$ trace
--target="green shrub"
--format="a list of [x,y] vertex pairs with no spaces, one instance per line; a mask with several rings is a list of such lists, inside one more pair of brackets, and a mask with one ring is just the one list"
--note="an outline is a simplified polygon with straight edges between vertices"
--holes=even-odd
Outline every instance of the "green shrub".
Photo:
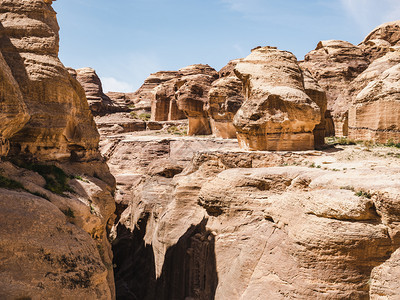
[[1,175],[0,176],[0,188],[3,188],[13,190],[24,189],[24,186],[19,182],[9,178],[5,177]]
[[139,119],[143,120],[144,121],[149,121],[151,118],[151,114],[147,113],[143,113],[139,115]]
[[68,185],[69,178],[67,174],[61,169],[53,165],[30,164],[23,167],[36,172],[40,174],[46,181],[45,188],[50,191],[56,194],[64,195],[64,192],[73,192],[72,188]]
[[66,216],[71,218],[75,218],[75,216],[73,210],[71,208],[67,208],[69,209],[63,210],[62,211]]

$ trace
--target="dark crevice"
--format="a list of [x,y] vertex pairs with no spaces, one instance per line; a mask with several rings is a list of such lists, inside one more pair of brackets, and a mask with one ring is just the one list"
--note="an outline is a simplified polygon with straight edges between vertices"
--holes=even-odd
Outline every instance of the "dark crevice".
[[192,225],[181,237],[176,244],[170,247],[166,252],[160,277],[156,279],[153,246],[144,244],[144,237],[149,216],[147,215],[138,222],[133,232],[120,224],[117,230],[117,238],[113,244],[116,289],[117,299],[174,300],[193,299],[206,300],[215,298],[215,293],[218,282],[215,254],[215,237],[206,228],[207,219],[203,219],[198,225]]

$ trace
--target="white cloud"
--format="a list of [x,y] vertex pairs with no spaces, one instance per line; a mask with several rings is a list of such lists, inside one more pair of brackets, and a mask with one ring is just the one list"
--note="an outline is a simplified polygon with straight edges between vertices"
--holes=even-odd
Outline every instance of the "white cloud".
[[383,23],[400,19],[400,0],[340,0],[342,5],[345,10],[364,31],[369,32],[376,26]]
[[103,85],[103,91],[106,92],[112,91],[115,92],[132,92],[135,90],[134,89],[133,85],[126,82],[120,81],[112,77],[101,77],[102,87]]

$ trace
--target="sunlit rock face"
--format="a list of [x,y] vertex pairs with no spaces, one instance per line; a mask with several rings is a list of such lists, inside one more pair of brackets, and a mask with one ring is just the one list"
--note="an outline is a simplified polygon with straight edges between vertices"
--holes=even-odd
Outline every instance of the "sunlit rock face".
[[233,120],[234,116],[244,101],[242,83],[233,72],[234,68],[241,59],[231,61],[219,71],[220,78],[212,83],[212,86],[209,92],[209,98],[206,105],[206,109],[209,115],[212,133],[217,137],[226,138],[236,138],[236,130],[233,124]]
[[24,1],[10,0],[2,0],[0,8],[0,33],[1,39],[0,50],[14,78],[18,85],[30,119],[19,132],[10,139],[11,145],[10,155],[23,155],[27,157],[35,157],[41,160],[68,159],[89,159],[98,156],[97,148],[99,137],[85,97],[85,93],[79,83],[71,76],[58,58],[59,43],[58,26],[55,13],[51,6],[49,1],[35,0]]
[[244,87],[245,101],[234,118],[234,126],[236,127],[239,144],[243,149],[256,150],[305,150],[314,148],[314,138],[313,131],[315,127],[321,120],[320,110],[318,106],[305,92],[302,72],[294,55],[285,51],[281,51],[271,47],[261,47],[253,50],[251,54],[235,66],[235,73],[242,82]]
[[114,295],[114,286],[111,249],[106,230],[113,221],[115,180],[100,155],[98,148],[99,136],[82,87],[58,59],[58,26],[55,12],[51,6],[52,1],[34,0],[0,0],[0,156],[7,156],[7,160],[0,160],[0,259],[0,299],[54,299],[65,298],[88,299],[112,299]]
[[218,77],[218,72],[209,66],[198,64],[186,67],[179,70],[182,75],[179,84],[180,86],[177,92],[177,105],[180,110],[184,111],[189,120],[189,124],[188,135],[207,135],[211,134],[211,128],[207,112],[205,106],[208,100],[208,94],[212,84]]
[[400,45],[400,21],[388,22],[380,25],[370,32],[359,46],[367,54],[368,58],[372,61],[383,56],[387,53],[391,51],[395,47]]
[[10,138],[24,126],[29,119],[29,116],[26,110],[26,106],[23,100],[23,97],[18,84],[15,80],[9,68],[0,51],[0,156],[4,156],[8,154],[9,148],[9,143],[8,139]]
[[399,87],[400,75],[400,51],[391,52],[380,58],[375,60],[353,83],[353,90],[354,96],[352,105],[349,111],[349,136],[354,139],[359,140],[371,140],[382,143],[386,143],[390,140],[397,143],[400,142],[400,91]]
[[335,136],[348,136],[348,110],[352,100],[351,96],[348,91],[348,87],[352,81],[368,67],[369,61],[364,52],[359,47],[355,46],[348,42],[337,40],[328,40],[319,42],[316,49],[306,54],[304,62],[300,64],[303,69],[310,71],[313,77],[317,80],[319,85],[325,90],[328,104],[327,109],[331,111],[335,127]]

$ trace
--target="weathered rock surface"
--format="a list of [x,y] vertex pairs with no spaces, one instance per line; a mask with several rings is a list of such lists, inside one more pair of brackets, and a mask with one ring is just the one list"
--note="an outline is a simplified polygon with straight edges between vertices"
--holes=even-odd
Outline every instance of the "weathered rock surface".
[[235,116],[234,121],[240,146],[244,149],[257,150],[305,150],[314,148],[314,140],[313,131],[316,125],[320,123],[321,119],[320,108],[307,95],[304,89],[303,76],[294,54],[269,47],[252,49],[252,53],[235,67],[235,73],[243,83],[244,89],[245,101]]
[[85,231],[70,223],[67,217],[52,203],[40,197],[28,193],[0,189],[0,215],[1,219],[0,234],[0,278],[0,295],[2,299],[68,299],[72,298],[87,299],[112,299],[112,294],[107,283],[108,270],[104,265],[95,243]]
[[[176,168],[166,164],[162,171],[160,160],[156,169],[150,168],[134,187],[129,207],[122,213],[118,227],[119,237],[113,246],[118,258],[116,271],[119,295],[149,299],[193,298],[198,299],[312,299],[364,299],[381,296],[396,297],[397,251],[400,245],[397,210],[400,187],[396,178],[399,168],[398,159],[388,158],[378,158],[377,153],[387,155],[391,149],[380,149],[365,151],[349,147],[344,151],[333,154],[312,151],[300,153],[286,152],[251,152],[218,150],[198,153],[182,173],[165,172]],[[311,162],[324,168],[310,168]]]
[[304,84],[304,88],[308,96],[317,104],[320,109],[321,119],[320,123],[316,125],[313,131],[314,137],[314,144],[316,148],[318,148],[324,145],[325,141],[326,132],[325,128],[329,128],[328,122],[325,117],[327,108],[327,100],[325,91],[321,88],[317,82],[312,76],[310,72],[307,70],[303,72]]
[[85,91],[86,97],[88,101],[90,109],[93,115],[103,115],[107,113],[112,113],[117,112],[128,111],[126,105],[119,106],[118,104],[113,102],[106,94],[104,94],[101,81],[94,69],[90,68],[82,68],[76,70],[76,77],[75,77],[82,86]]
[[181,69],[176,73],[176,77],[158,86],[154,90],[152,105],[152,120],[158,121],[177,120],[187,118],[189,119],[189,126],[188,135],[206,135],[211,134],[211,129],[205,105],[208,98],[208,93],[211,86],[212,82],[218,78],[218,73],[208,65],[196,64]]
[[307,54],[304,61],[300,64],[303,69],[310,71],[312,75],[317,81],[320,86],[325,90],[328,104],[328,108],[331,112],[335,126],[335,136],[348,136],[348,110],[352,100],[351,96],[348,91],[348,87],[354,79],[368,67],[369,63],[368,59],[360,48],[348,42],[336,40],[320,41],[315,49]]
[[[386,143],[389,139],[395,142],[400,142],[400,91],[398,85],[400,78],[400,52],[396,51],[374,61],[367,70],[362,73],[354,82],[355,91],[352,105],[349,112],[349,136],[354,139],[359,140],[371,140],[382,143]],[[356,92],[361,89],[359,93]]]
[[23,100],[23,97],[17,82],[15,80],[9,67],[0,52],[0,109],[0,156],[4,156],[8,154],[9,148],[9,139],[23,127],[29,119],[29,115],[26,110],[26,106]]
[[205,106],[208,100],[208,96],[211,85],[218,77],[218,73],[213,69],[207,65],[192,65],[179,70],[183,75],[179,81],[180,87],[177,92],[177,107],[184,112],[189,120],[189,126],[188,135],[207,135],[211,134],[211,128],[207,112]]
[[233,74],[214,81],[209,92],[209,98],[206,106],[210,119],[212,132],[215,136],[225,138],[236,138],[236,129],[233,124],[233,119],[236,113],[239,109],[244,101],[242,82]]
[[11,154],[16,155],[34,156],[40,160],[67,159],[72,156],[82,158],[93,158],[98,154],[97,149],[99,138],[83,90],[77,81],[71,77],[66,69],[58,59],[58,26],[55,13],[50,5],[41,0],[23,1],[7,1],[3,0],[0,7],[1,37],[0,50],[20,88],[30,119],[22,129],[10,139],[11,145]]
[[132,95],[132,99],[136,109],[140,109],[149,112],[151,111],[151,103],[153,96],[153,91],[156,87],[162,83],[170,80],[178,76],[178,71],[160,71],[150,75],[144,82],[142,86]]
[[0,4],[0,92],[1,100],[0,125],[1,155],[7,154],[3,146],[5,137],[9,139],[11,147],[6,159],[15,162],[0,162],[0,204],[1,208],[0,235],[0,273],[0,298],[11,299],[60,298],[109,299],[114,297],[114,286],[111,249],[106,233],[113,221],[115,180],[101,157],[98,148],[99,136],[82,87],[69,73],[58,58],[58,26],[55,13],[51,6],[52,1],[34,0],[21,1],[13,0],[2,0]]
[[155,121],[182,120],[187,118],[184,112],[179,109],[177,105],[177,98],[176,93],[179,88],[182,84],[180,80],[180,74],[179,77],[168,81],[158,86],[154,90],[152,105],[152,114],[151,119]]

